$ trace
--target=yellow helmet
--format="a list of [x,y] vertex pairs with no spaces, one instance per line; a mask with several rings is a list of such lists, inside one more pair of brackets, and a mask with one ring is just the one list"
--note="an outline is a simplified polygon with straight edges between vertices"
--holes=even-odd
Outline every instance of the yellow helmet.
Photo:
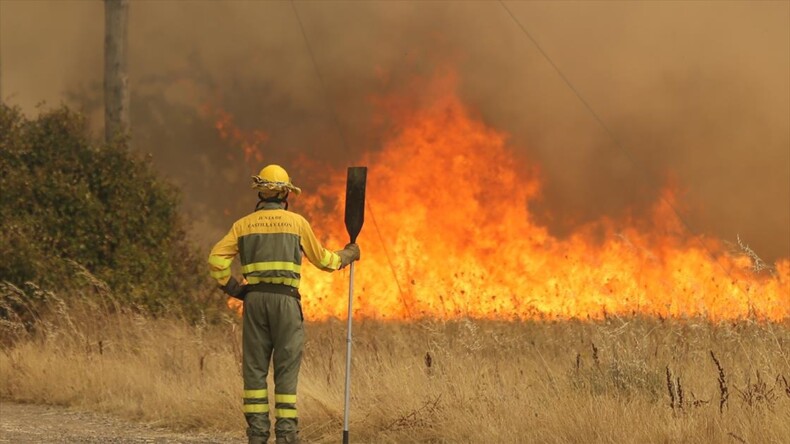
[[275,164],[265,166],[258,175],[252,177],[252,188],[262,192],[271,191],[276,191],[280,192],[285,191],[292,192],[298,195],[302,190],[292,184],[289,176],[286,170],[280,166]]

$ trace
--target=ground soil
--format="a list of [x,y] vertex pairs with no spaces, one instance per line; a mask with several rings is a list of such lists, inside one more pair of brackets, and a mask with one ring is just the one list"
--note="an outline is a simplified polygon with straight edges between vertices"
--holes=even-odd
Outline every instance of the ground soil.
[[86,443],[105,444],[174,443],[197,444],[222,443],[239,443],[246,442],[242,433],[232,435],[197,433],[178,433],[149,425],[136,423],[116,418],[111,415],[80,411],[63,407],[16,403],[0,401],[0,443]]

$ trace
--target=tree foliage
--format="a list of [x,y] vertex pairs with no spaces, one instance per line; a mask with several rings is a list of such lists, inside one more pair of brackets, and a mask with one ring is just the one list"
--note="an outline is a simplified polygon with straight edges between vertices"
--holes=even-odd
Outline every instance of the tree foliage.
[[178,212],[179,196],[175,188],[156,176],[149,162],[131,153],[123,140],[107,145],[91,140],[84,117],[64,107],[44,112],[34,119],[27,119],[19,109],[0,104],[0,279],[18,285],[31,281],[53,290],[72,289],[82,285],[72,265],[76,262],[107,283],[122,301],[144,307],[155,313],[186,301],[196,302],[198,293],[205,293],[205,268],[186,239],[183,224]]

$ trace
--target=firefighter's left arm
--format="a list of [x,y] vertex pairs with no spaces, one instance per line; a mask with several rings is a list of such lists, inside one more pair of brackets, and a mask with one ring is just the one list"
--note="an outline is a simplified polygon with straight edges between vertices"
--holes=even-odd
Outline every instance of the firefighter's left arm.
[[231,278],[231,264],[238,251],[238,247],[237,238],[234,225],[231,229],[212,249],[208,259],[211,277],[217,281],[220,287],[225,287]]

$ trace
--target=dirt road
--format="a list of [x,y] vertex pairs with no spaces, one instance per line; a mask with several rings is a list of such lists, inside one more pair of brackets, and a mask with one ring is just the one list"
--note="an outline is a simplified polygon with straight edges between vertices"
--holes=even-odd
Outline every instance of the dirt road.
[[81,412],[62,407],[22,404],[0,401],[0,443],[106,443],[110,444],[171,443],[199,444],[220,443],[241,443],[246,441],[242,433],[234,435],[188,433],[178,433],[118,419],[108,415],[88,412]]

